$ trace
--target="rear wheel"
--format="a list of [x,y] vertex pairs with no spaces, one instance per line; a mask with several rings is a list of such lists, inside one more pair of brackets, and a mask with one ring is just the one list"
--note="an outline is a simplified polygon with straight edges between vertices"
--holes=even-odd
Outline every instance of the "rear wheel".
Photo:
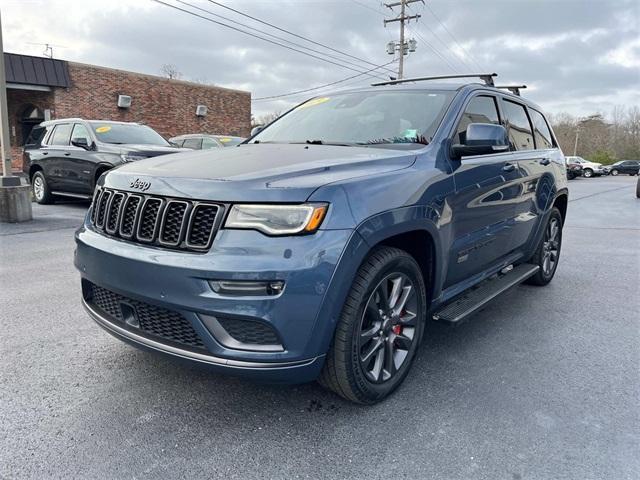
[[390,394],[402,383],[408,372],[423,334],[426,310],[426,291],[420,268],[412,256],[400,249],[388,247],[383,247],[372,252],[359,269],[346,301],[319,381],[322,385],[348,400],[364,404],[372,404],[382,400]]
[[34,198],[38,204],[48,204],[53,203],[54,199],[49,188],[44,175],[41,171],[36,171],[32,178],[32,190]]
[[536,251],[529,262],[540,267],[537,273],[528,279],[527,283],[535,285],[543,286],[549,283],[555,274],[557,267],[560,255],[562,239],[562,216],[558,208],[554,207],[551,212],[547,221],[544,232]]

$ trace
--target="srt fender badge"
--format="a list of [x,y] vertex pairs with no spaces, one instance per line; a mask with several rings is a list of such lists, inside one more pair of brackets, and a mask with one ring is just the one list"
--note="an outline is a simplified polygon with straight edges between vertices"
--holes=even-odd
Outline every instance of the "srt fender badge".
[[150,182],[141,181],[139,178],[136,179],[130,182],[130,187],[132,188],[137,189],[143,192],[146,191],[150,188],[151,184]]

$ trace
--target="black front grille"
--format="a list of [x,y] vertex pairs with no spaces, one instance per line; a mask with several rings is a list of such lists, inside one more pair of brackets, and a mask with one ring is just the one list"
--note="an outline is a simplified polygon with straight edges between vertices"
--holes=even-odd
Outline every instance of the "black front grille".
[[[151,337],[156,337],[164,341],[197,350],[207,350],[201,339],[188,320],[179,313],[123,296],[87,281],[84,281],[84,294],[86,302],[96,307],[108,316],[110,320],[126,328]],[[134,319],[125,318],[123,311],[134,312]]]
[[94,227],[105,234],[138,243],[144,243],[169,248],[204,252],[209,249],[222,218],[223,206],[205,202],[167,198],[148,195],[136,194],[103,188],[95,193],[91,221]]
[[226,330],[229,335],[239,342],[247,344],[260,345],[279,345],[280,341],[273,328],[263,323],[249,320],[236,319],[232,318],[216,317],[221,326]]

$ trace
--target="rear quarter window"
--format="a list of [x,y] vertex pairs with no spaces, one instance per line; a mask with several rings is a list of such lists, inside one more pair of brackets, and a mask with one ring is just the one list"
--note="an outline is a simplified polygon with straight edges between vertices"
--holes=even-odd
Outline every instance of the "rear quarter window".
[[539,112],[530,108],[529,110],[534,129],[534,136],[536,144],[536,148],[541,149],[546,149],[553,148],[554,146],[553,138],[549,127],[543,115]]
[[531,150],[535,148],[534,138],[530,122],[524,105],[504,99],[502,103],[506,123],[507,125],[510,145],[512,150]]

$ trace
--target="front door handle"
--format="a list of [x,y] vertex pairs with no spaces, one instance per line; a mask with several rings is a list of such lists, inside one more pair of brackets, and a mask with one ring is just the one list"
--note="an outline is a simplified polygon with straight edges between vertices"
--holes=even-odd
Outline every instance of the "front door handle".
[[68,152],[63,154],[65,155],[63,156],[70,156],[70,153]]
[[550,164],[550,159],[548,158],[544,158],[540,160],[540,164],[545,166]]
[[505,172],[510,172],[515,170],[515,165],[511,163],[505,163],[502,169]]

